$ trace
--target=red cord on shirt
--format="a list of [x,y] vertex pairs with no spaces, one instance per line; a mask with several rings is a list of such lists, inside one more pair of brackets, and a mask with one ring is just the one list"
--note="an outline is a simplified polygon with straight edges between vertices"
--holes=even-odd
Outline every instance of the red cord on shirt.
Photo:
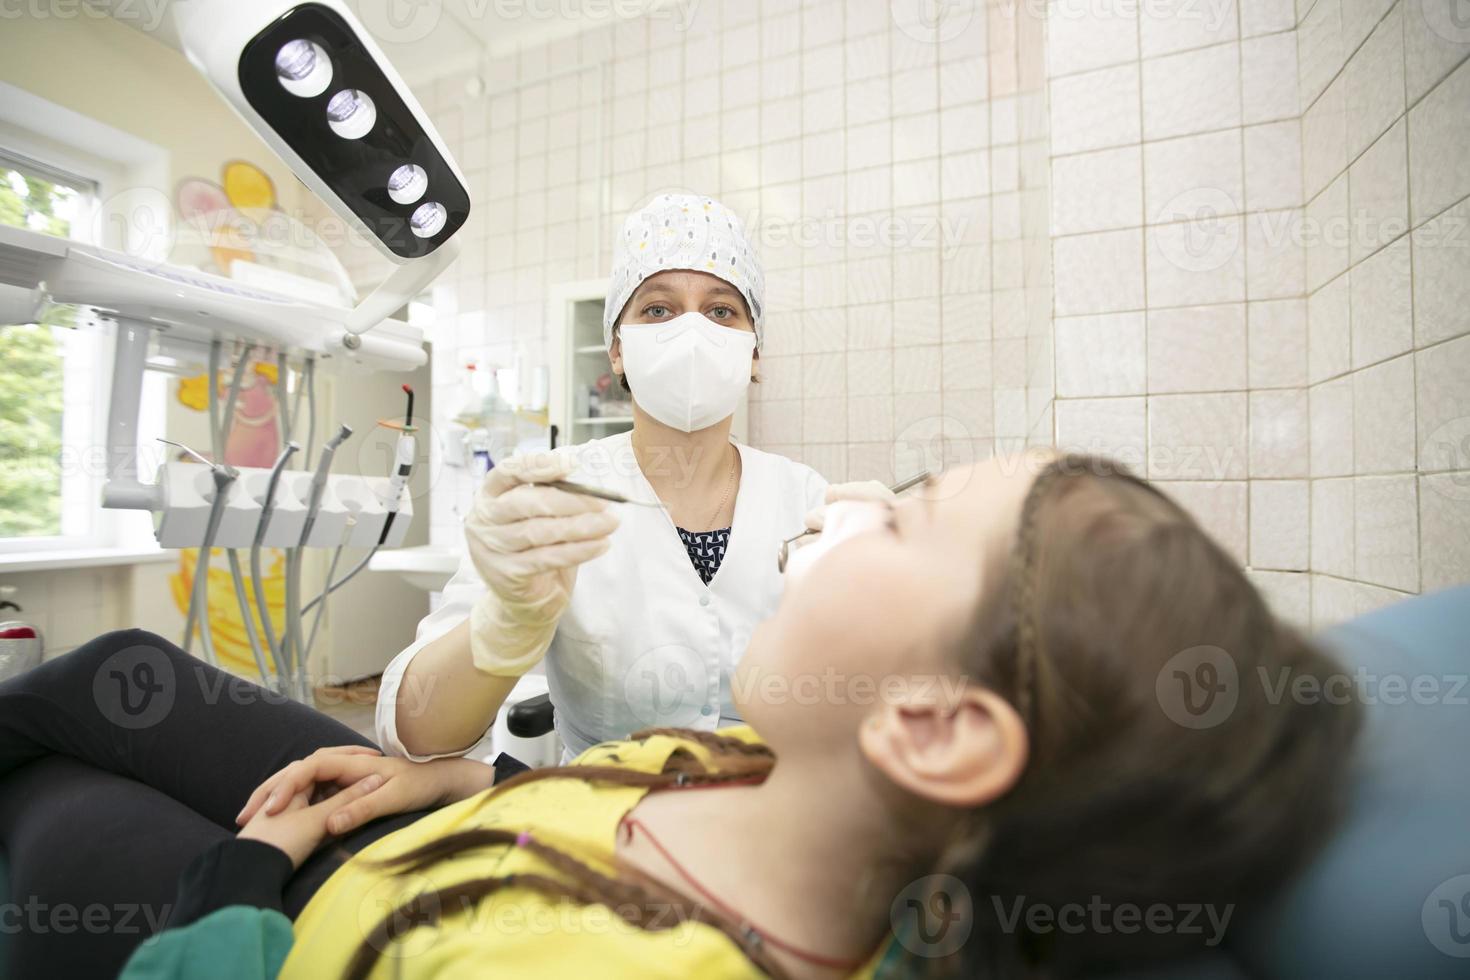
[[[628,828],[630,841],[634,828],[640,830],[656,850],[700,896],[728,917],[741,923],[741,927],[754,933],[761,943],[777,948],[796,958],[821,966],[836,969],[855,970],[865,962],[866,958],[853,960],[827,956],[807,951],[772,936],[750,923],[737,911],[725,904],[699,882],[658,840],[642,822],[630,815],[625,814],[620,823]],[[731,785],[749,785],[751,782],[735,781],[730,783],[700,784],[683,788],[715,788]]]

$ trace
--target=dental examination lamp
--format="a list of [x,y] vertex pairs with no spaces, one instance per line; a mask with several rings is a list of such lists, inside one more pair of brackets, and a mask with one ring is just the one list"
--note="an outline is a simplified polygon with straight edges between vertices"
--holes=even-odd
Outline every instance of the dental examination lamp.
[[[392,318],[458,257],[457,233],[469,217],[470,201],[464,178],[416,99],[342,0],[192,0],[167,6],[166,20],[149,35],[177,48],[317,197],[395,266],[385,280],[353,308],[300,298],[265,285],[168,264],[155,258],[52,237],[24,229],[0,227],[0,312],[31,320],[47,302],[87,305],[116,327],[102,507],[153,511],[160,545],[202,548],[195,578],[207,576],[209,544],[228,550],[246,625],[250,624],[235,548],[251,549],[257,571],[260,546],[285,548],[299,575],[300,547],[392,547],[400,542],[412,516],[403,457],[413,455],[412,440],[401,439],[395,469],[381,478],[328,474],[332,451],[350,431],[342,426],[319,461],[313,455],[315,369],[409,371],[426,363],[422,329]],[[199,463],[166,461],[153,485],[138,479],[139,408],[150,343],[181,360],[210,360],[210,459]],[[241,368],[251,353],[275,356],[283,454],[272,469],[226,468],[223,460],[240,370],[222,415],[217,404],[221,351],[239,347]],[[300,603],[287,611],[288,637],[266,637],[282,689],[303,691]],[[309,398],[303,464],[316,472],[284,470],[303,389]],[[289,407],[285,384],[295,362],[297,405]],[[213,660],[203,609],[198,614],[206,656]],[[254,649],[264,675],[263,651]]]
[[[380,369],[411,369],[426,362],[420,336],[405,338],[403,329],[367,336],[433,280],[459,255],[454,236],[469,217],[470,203],[463,175],[415,98],[349,8],[339,0],[294,3],[287,0],[194,0],[167,6],[169,18],[156,35],[175,45],[308,188],[397,267],[354,310],[314,310],[304,317],[273,302],[264,292],[199,274],[180,277],[160,268],[151,279],[167,279],[178,299],[216,300],[197,308],[190,302],[156,301],[140,311],[143,320],[187,320],[213,339],[225,335],[325,359],[333,357]],[[123,325],[130,310],[119,310],[118,371],[128,377],[114,389],[108,449],[121,451],[134,445],[138,378],[148,336]],[[136,470],[124,464],[109,474],[103,506],[154,509],[151,491],[137,483]],[[53,290],[53,300],[118,305],[118,296],[64,299]]]

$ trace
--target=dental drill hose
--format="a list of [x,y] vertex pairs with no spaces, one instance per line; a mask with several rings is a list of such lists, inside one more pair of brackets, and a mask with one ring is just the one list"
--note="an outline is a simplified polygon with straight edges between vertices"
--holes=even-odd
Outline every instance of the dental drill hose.
[[[306,453],[308,458],[313,454],[315,444],[316,402],[314,378],[315,374],[315,359],[307,359],[305,363],[305,370],[304,385],[307,401],[307,428]],[[293,418],[299,414],[299,402],[298,407],[293,413]]]
[[177,447],[211,469],[214,491],[204,536],[194,568],[190,600],[186,617],[184,647],[186,653],[190,651],[195,621],[201,624],[201,642],[207,662],[215,665],[216,661],[208,620],[207,587],[209,556],[223,516],[225,504],[232,486],[239,474],[233,467],[208,460],[192,449],[177,442],[160,438],[160,442]]
[[[184,635],[184,652],[191,653],[195,623],[199,625],[201,646],[207,662],[213,665],[217,663],[212,642],[212,636],[208,615],[207,583],[211,546],[221,518],[224,497],[219,479],[222,456],[218,396],[219,373],[222,342],[217,338],[211,342],[208,362],[207,385],[207,401],[211,456],[207,463],[212,469],[215,486],[215,498],[210,509],[204,541],[197,554]],[[234,480],[232,475],[223,488]]]
[[287,393],[288,364],[286,355],[284,351],[278,352],[276,360],[277,370],[277,378],[275,386],[275,392],[277,403],[281,446],[283,448],[292,441],[292,432],[293,416],[288,402]]
[[221,454],[227,450],[229,436],[232,430],[234,415],[240,388],[250,357],[256,345],[248,342],[242,350],[233,373],[223,415],[219,421],[220,431],[219,441]]
[[[326,607],[325,602],[321,601],[327,594],[341,556],[344,544],[339,543],[334,550],[325,578],[325,584],[321,595],[317,599],[303,607],[303,616],[309,611],[312,605],[318,606],[311,629],[306,641],[303,659],[309,659],[309,655],[314,645]],[[349,521],[347,535],[343,536],[350,536],[353,521]]]
[[305,684],[305,650],[300,593],[302,549],[306,546],[317,519],[335,451],[353,433],[350,427],[342,425],[336,435],[329,439],[322,451],[318,466],[311,482],[306,516],[298,546],[287,558],[287,639],[289,654],[286,658],[291,667],[293,685],[297,698],[305,703],[307,699]]
[[[255,584],[255,598],[267,646],[276,670],[277,685],[283,684],[286,678],[286,669],[281,644],[277,641],[261,581],[261,548],[273,510],[278,484],[285,465],[289,459],[301,447],[293,441],[288,441],[272,466],[260,517],[250,551],[250,567],[252,579]],[[267,674],[262,671],[262,684],[268,680]]]
[[[269,676],[264,655],[260,643],[260,638],[256,631],[253,612],[245,590],[243,571],[237,548],[227,548],[226,552],[236,599],[242,618],[247,638],[263,684],[267,682]],[[256,579],[255,588],[259,592],[259,583]]]
[[[407,396],[407,402],[404,425],[395,445],[395,455],[387,498],[384,502],[387,514],[378,540],[356,565],[339,579],[334,580],[328,575],[327,584],[321,593],[303,607],[303,614],[322,603],[332,594],[367,567],[372,558],[387,540],[397,514],[401,508],[402,500],[412,473],[416,452],[416,438],[412,435],[413,423],[414,392],[411,385],[405,384],[401,387]],[[333,567],[337,564],[334,556]]]
[[[248,644],[263,681],[267,678],[266,666],[250,605],[246,595],[242,567],[237,548],[227,548],[226,553],[237,604],[241,614]],[[233,428],[234,414],[242,381],[248,366],[249,359],[256,345],[248,342],[242,350],[233,373],[223,415],[219,422],[220,430],[217,444],[227,452],[229,437]],[[256,588],[260,587],[257,579]]]
[[207,593],[208,577],[211,550],[223,516],[225,504],[232,486],[238,475],[238,471],[227,465],[217,464],[213,471],[215,493],[203,541],[200,547],[194,571],[194,589],[190,604],[191,619],[194,615],[197,603],[201,645],[208,663],[217,667],[218,661],[213,646],[211,629],[208,617]]

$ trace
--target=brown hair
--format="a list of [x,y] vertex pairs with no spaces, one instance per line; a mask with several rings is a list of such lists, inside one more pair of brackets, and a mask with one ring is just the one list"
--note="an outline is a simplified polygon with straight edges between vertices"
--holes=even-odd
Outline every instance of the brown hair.
[[[1015,902],[1052,909],[1095,901],[1150,906],[1246,905],[1265,896],[1309,855],[1331,821],[1343,759],[1358,725],[1355,704],[1270,702],[1263,685],[1247,682],[1260,670],[1326,678],[1335,663],[1271,616],[1237,564],[1172,500],[1105,460],[1068,456],[1048,465],[1028,492],[1013,553],[1000,585],[981,596],[960,666],[968,677],[1010,700],[1027,725],[1031,756],[1017,785],[1000,800],[963,816],[933,872],[957,876],[970,894],[975,935],[950,958],[914,958],[907,972],[989,977],[1058,976],[1200,948],[1204,939],[1179,932],[1028,931]],[[740,925],[649,880],[604,874],[550,847],[528,843],[561,876],[521,875],[479,879],[410,900],[384,918],[357,950],[346,976],[365,978],[386,943],[450,907],[462,909],[502,888],[518,885],[574,902],[603,904],[632,925],[659,930],[691,919],[719,928],[761,971],[781,977],[780,967]],[[708,747],[714,766],[678,749],[658,775],[609,765],[533,769],[495,788],[489,797],[540,779],[565,778],[649,788],[763,778],[775,761],[768,748],[705,732],[654,729],[631,736],[674,735]],[[1159,678],[1175,654],[1208,644],[1231,658],[1242,681],[1233,710],[1209,727],[1184,728],[1162,710]],[[487,829],[449,835],[384,863],[401,871],[417,870],[471,848],[514,844],[515,833]]]
[[[399,905],[380,921],[357,948],[344,975],[351,980],[365,979],[387,945],[417,926],[435,923],[445,911],[467,911],[478,901],[504,888],[527,887],[547,897],[605,906],[629,924],[655,932],[696,920],[725,933],[755,965],[774,978],[785,976],[779,966],[741,925],[643,876],[609,876],[536,839],[522,839],[517,832],[486,828],[449,834],[379,863],[401,873],[413,872],[475,848],[507,845],[525,847],[562,875],[513,874],[473,880],[417,896]],[[482,802],[529,783],[555,778],[575,778],[602,784],[656,789],[687,785],[705,785],[763,779],[774,763],[774,755],[767,746],[709,732],[680,729],[654,728],[633,733],[629,739],[639,742],[660,734],[694,742],[708,748],[716,767],[708,767],[689,751],[676,748],[658,774],[614,766],[564,766],[528,770],[494,787]]]
[[[1026,723],[1031,756],[1011,793],[962,820],[936,869],[964,880],[973,897],[975,935],[952,964],[969,976],[1061,976],[1202,950],[1210,931],[1028,928],[1019,908],[1165,907],[1180,918],[1191,907],[1245,914],[1297,868],[1324,837],[1339,800],[1341,772],[1360,717],[1356,705],[1271,699],[1262,676],[1325,677],[1341,669],[1295,630],[1273,618],[1238,564],[1176,502],[1106,459],[1066,455],[1043,470],[1028,494],[1004,582],[983,600],[973,623],[969,677],[1009,698]],[[1232,690],[1199,728],[1186,726],[1171,712],[1179,658],[1204,649],[1236,671]]]

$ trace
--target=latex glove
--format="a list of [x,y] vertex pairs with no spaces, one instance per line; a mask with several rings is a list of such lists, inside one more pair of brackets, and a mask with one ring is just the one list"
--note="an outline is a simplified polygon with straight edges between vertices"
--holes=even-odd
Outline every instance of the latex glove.
[[[824,499],[827,506],[838,501],[865,501],[891,503],[897,497],[883,484],[874,480],[867,480],[828,485]],[[813,531],[822,531],[825,522],[826,506],[810,510],[805,517],[806,527]]]
[[465,525],[469,557],[489,590],[472,608],[470,619],[471,651],[476,668],[495,676],[518,677],[544,657],[558,621],[569,602],[578,566],[605,553],[619,521],[601,499],[534,485],[564,479],[576,469],[576,461],[568,455],[546,452],[510,457],[491,470],[478,491],[475,506]]

